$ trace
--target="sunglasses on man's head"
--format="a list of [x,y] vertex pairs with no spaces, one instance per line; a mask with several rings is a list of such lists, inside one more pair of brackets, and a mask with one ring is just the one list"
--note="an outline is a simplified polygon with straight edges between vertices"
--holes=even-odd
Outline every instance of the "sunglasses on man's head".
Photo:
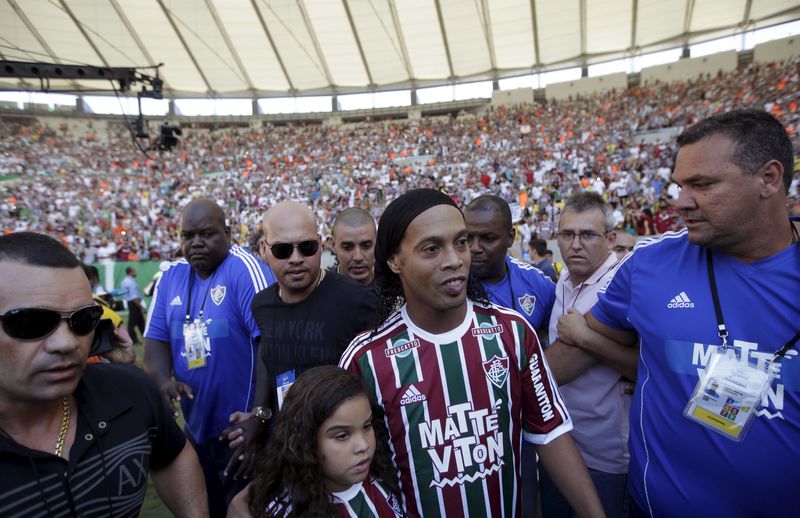
[[297,248],[302,255],[306,257],[310,257],[317,253],[319,246],[319,242],[316,240],[306,240],[298,243],[289,243],[281,242],[272,244],[266,243],[272,254],[277,259],[282,260],[287,259],[292,255],[294,248]]
[[0,316],[3,330],[9,337],[23,341],[34,341],[46,338],[56,330],[62,320],[66,320],[71,331],[78,336],[84,336],[90,333],[96,328],[100,321],[104,310],[100,305],[94,304],[88,306],[69,311],[60,311],[38,307],[13,309]]

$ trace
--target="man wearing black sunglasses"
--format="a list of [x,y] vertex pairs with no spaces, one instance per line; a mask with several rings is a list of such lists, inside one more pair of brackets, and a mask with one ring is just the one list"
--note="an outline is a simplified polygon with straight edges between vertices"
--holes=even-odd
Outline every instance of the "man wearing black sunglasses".
[[238,482],[221,475],[232,452],[219,438],[235,413],[249,411],[253,400],[257,341],[260,334],[250,311],[250,304],[255,294],[275,281],[267,267],[244,249],[230,243],[223,210],[213,200],[197,199],[188,204],[181,214],[180,237],[184,259],[172,263],[164,272],[155,289],[145,331],[144,367],[155,378],[168,405],[180,401],[186,423],[187,434],[196,446],[205,474],[212,516],[224,516],[228,501],[241,489]]
[[[256,406],[261,417],[279,410],[284,394],[297,376],[311,367],[327,364],[335,365],[347,345],[355,335],[373,324],[376,297],[373,291],[335,272],[326,272],[321,269],[321,247],[315,219],[308,207],[294,201],[285,201],[276,205],[267,212],[263,222],[264,238],[261,245],[262,253],[277,278],[278,283],[255,295],[252,306],[253,314],[261,333],[259,356],[261,360],[257,376]],[[244,442],[236,455],[237,460],[245,449],[257,447],[258,440],[251,440],[254,434],[263,432],[262,419],[254,418],[243,425],[230,428],[228,438],[234,440],[244,432]],[[242,463],[236,476],[248,470],[248,463]],[[231,444],[241,444],[241,439]]]
[[195,453],[163,405],[156,385],[136,367],[116,364],[86,364],[94,330],[101,319],[102,309],[93,301],[89,282],[75,256],[56,240],[40,234],[25,232],[0,237],[0,378],[0,515],[65,516],[137,516],[144,498],[149,473],[163,501],[176,516],[207,516],[202,473]]

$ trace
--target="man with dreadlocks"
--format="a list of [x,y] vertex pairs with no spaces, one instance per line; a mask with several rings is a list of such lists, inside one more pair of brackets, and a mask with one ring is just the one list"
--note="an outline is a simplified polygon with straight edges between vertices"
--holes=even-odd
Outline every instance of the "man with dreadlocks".
[[406,507],[410,516],[483,515],[513,517],[521,516],[520,453],[522,439],[536,444],[539,455],[570,504],[580,516],[603,516],[602,508],[581,457],[568,432],[572,425],[532,328],[519,313],[490,304],[479,282],[469,276],[470,254],[464,217],[451,198],[437,190],[423,189],[406,192],[386,208],[378,229],[375,271],[378,284],[380,325],[373,331],[358,336],[343,355],[340,365],[365,377],[388,427],[394,460],[399,470]]

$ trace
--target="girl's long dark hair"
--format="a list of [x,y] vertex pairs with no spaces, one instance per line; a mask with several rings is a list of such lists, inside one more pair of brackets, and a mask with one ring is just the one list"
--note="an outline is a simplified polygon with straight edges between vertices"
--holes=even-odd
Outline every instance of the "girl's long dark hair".
[[[322,460],[317,448],[317,433],[321,425],[346,401],[360,395],[370,397],[362,378],[335,366],[319,366],[307,371],[292,385],[277,416],[273,434],[266,447],[259,452],[256,467],[256,476],[250,485],[248,505],[252,516],[285,516],[290,505],[295,517],[328,517],[337,515],[329,492],[324,485],[321,468]],[[382,421],[376,417],[375,403],[371,401],[373,409],[373,429],[375,433],[376,449],[370,467],[370,474],[381,482],[398,500],[402,502],[396,470],[391,460],[388,445],[388,435]]]

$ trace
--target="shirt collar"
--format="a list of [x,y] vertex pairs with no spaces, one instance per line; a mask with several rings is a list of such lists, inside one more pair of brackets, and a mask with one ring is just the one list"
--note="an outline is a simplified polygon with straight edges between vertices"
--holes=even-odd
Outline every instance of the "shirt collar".
[[[582,284],[585,286],[594,284],[600,281],[619,261],[617,258],[615,253],[609,251],[609,254],[604,262],[584,281],[578,285]],[[569,283],[569,286],[573,287],[577,286],[572,283],[571,275],[568,274],[565,279],[565,283]]]

